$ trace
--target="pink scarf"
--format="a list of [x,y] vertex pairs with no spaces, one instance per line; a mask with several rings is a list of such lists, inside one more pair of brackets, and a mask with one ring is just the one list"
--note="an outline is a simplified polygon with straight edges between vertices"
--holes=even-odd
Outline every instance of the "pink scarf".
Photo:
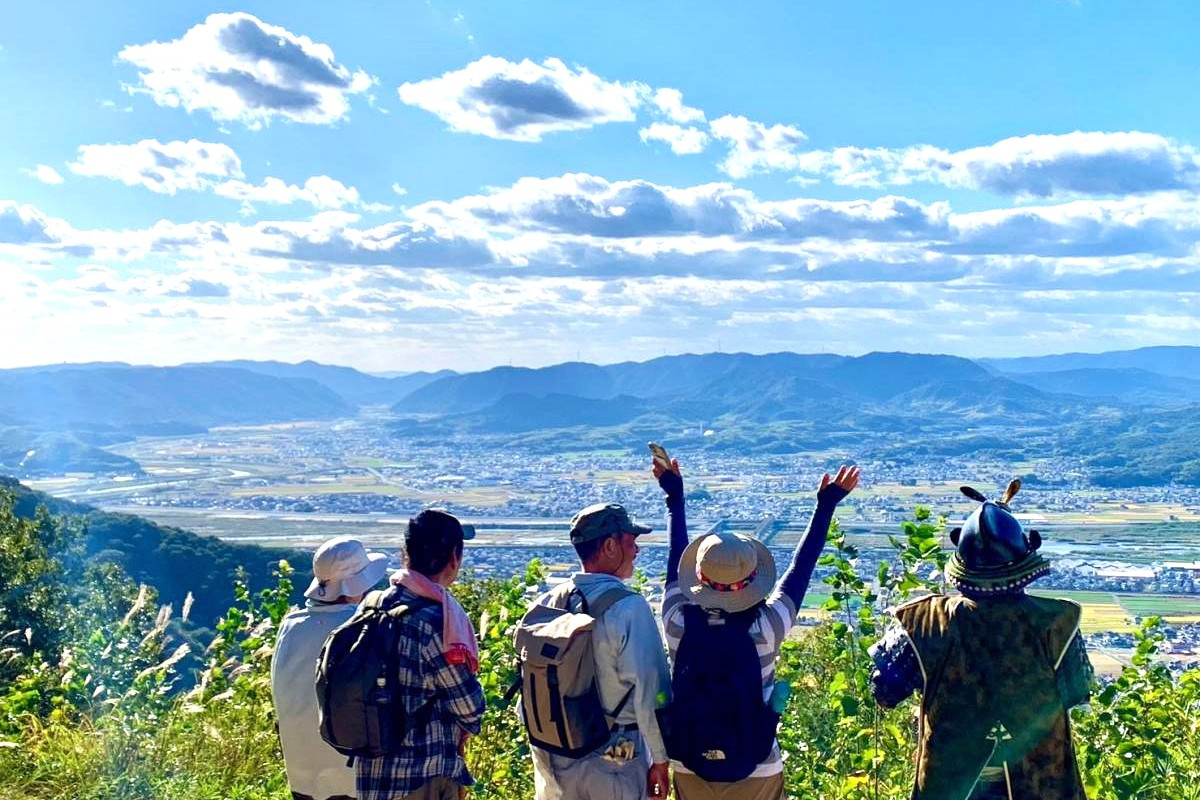
[[447,662],[451,664],[465,664],[471,673],[475,674],[479,668],[478,644],[471,620],[456,599],[440,585],[421,574],[407,569],[401,569],[393,573],[389,581],[394,585],[399,585],[418,596],[439,602],[443,605],[443,630],[442,634],[444,651]]

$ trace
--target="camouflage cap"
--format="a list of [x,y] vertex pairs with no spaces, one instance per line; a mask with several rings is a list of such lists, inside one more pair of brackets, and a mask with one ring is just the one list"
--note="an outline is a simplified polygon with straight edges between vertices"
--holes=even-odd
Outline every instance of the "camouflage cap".
[[638,535],[650,532],[652,528],[633,521],[623,506],[613,503],[600,503],[586,507],[571,519],[570,540],[573,545],[624,532]]

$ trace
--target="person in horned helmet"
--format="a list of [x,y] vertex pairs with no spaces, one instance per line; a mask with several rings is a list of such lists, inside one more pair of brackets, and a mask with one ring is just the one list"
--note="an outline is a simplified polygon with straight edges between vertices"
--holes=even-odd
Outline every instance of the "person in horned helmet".
[[926,596],[894,610],[895,622],[871,649],[875,665],[871,686],[878,703],[891,708],[916,691],[921,692],[914,800],[1085,800],[1070,732],[1068,709],[1088,699],[1093,674],[1079,630],[1081,607],[1074,602],[1027,595],[1024,588],[1051,569],[1039,551],[1042,536],[1035,530],[1025,531],[1008,507],[1021,485],[1014,479],[1000,501],[991,501],[969,486],[960,491],[981,504],[950,537],[955,547],[944,573],[959,594]]

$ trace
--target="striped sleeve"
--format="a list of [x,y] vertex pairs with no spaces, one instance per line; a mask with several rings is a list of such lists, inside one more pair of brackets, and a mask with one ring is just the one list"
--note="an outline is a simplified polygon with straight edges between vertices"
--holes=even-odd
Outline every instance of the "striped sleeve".
[[761,631],[766,652],[759,654],[774,661],[782,645],[795,622],[798,613],[789,596],[781,592],[775,592],[763,607],[760,617]]
[[669,652],[673,658],[682,637],[684,628],[682,609],[686,603],[686,599],[677,582],[672,582],[665,585],[661,611],[665,641]]

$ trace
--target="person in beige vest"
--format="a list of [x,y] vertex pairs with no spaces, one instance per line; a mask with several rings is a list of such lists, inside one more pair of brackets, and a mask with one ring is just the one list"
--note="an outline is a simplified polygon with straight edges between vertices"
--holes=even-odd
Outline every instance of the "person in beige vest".
[[916,691],[921,693],[914,800],[1085,800],[1070,731],[1068,710],[1088,698],[1093,674],[1079,630],[1081,607],[1072,601],[1029,596],[1023,589],[1051,568],[1040,552],[1041,535],[1032,529],[1027,534],[1008,508],[1021,483],[1013,480],[1001,501],[990,501],[974,489],[962,487],[963,493],[982,504],[950,538],[957,548],[944,572],[959,594],[926,596],[895,609],[895,623],[872,648],[875,667],[871,685],[877,701],[889,708]]
[[314,674],[319,653],[328,635],[353,615],[364,594],[382,581],[388,570],[388,557],[383,553],[369,553],[357,539],[341,536],[326,540],[313,556],[313,580],[305,592],[305,606],[288,614],[281,623],[271,667],[272,694],[287,777],[293,800],[353,800],[356,795],[355,771],[347,765],[347,759],[322,740],[318,730],[317,698],[314,689]]

